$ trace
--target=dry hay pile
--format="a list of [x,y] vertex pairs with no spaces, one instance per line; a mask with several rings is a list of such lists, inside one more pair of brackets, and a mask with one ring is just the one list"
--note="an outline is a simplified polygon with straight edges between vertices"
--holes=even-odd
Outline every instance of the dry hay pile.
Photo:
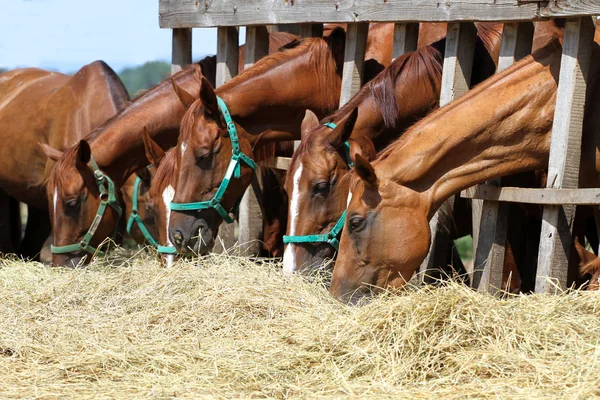
[[2,260],[0,268],[0,398],[45,397],[187,398],[210,397],[381,397],[385,395],[412,398],[557,397],[578,398],[599,395],[600,366],[599,361],[600,297],[592,293],[575,293],[556,296],[523,296],[501,301],[454,284],[439,288],[411,290],[400,296],[385,295],[363,307],[347,307],[330,298],[321,283],[283,277],[277,264],[256,264],[242,258],[215,256],[194,262],[182,262],[167,270],[145,256],[131,259],[117,268],[103,261],[87,269],[74,270],[48,269],[34,263]]

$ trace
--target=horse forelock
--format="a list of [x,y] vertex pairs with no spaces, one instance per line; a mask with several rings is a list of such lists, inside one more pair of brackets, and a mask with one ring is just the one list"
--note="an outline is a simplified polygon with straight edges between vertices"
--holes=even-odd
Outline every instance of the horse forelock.
[[150,190],[150,198],[159,198],[162,196],[164,189],[170,185],[174,186],[176,179],[176,152],[174,148],[167,151],[159,166],[156,171],[155,175],[153,178]]

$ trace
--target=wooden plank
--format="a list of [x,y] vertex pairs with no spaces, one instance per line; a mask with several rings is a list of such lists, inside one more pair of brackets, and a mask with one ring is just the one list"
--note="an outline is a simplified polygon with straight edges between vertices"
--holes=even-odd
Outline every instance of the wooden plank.
[[[261,162],[259,166],[265,166],[277,169],[284,170],[288,170],[291,163],[291,158],[289,157],[275,157],[275,159],[267,162],[262,163]],[[294,141],[297,142],[301,142],[299,141]]]
[[[479,290],[495,294],[503,289],[502,284],[505,255],[505,246],[507,234],[509,205],[493,201],[473,200],[473,216],[474,270],[472,282],[473,286]],[[534,31],[532,22],[504,24],[502,41],[497,72],[500,72],[531,52]],[[500,178],[490,182],[499,187]]]
[[[217,31],[217,58],[216,85],[220,86],[230,80],[238,74],[239,43],[238,32],[237,28],[233,27],[219,27]],[[220,227],[216,245],[215,246],[215,252],[222,252],[235,246],[235,224],[228,224],[222,223]]]
[[347,25],[343,72],[340,100],[340,107],[344,105],[354,94],[358,92],[363,82],[364,61],[369,25],[368,23],[347,24]]
[[180,28],[178,29],[173,29],[172,34],[172,52],[171,75],[173,75],[183,69],[184,66],[192,64],[192,29],[188,28]]
[[394,59],[403,54],[417,50],[418,35],[419,29],[419,23],[396,23],[394,27],[393,57]]
[[600,3],[596,0],[590,0],[586,1],[578,0],[553,0],[545,3],[540,9],[540,16],[545,17],[554,17],[558,15],[575,17],[576,16],[581,16],[579,17],[594,15],[600,15],[599,9]]
[[600,189],[596,188],[590,189],[555,189],[551,188],[541,189],[536,189],[509,187],[497,187],[489,185],[478,185],[462,192],[460,197],[493,201],[522,203],[529,204],[556,205],[570,204],[573,205],[600,205]]
[[[232,0],[212,1],[182,0],[159,0],[159,23],[161,28],[238,26],[281,24],[325,23],[382,22],[418,22],[495,21],[522,21],[540,19],[538,2],[530,3],[523,3],[517,0],[463,0],[441,1],[405,0],[337,0]],[[550,8],[543,17],[569,15],[585,7],[580,6],[567,9]],[[600,14],[600,4],[588,0],[585,11],[591,14]],[[561,4],[567,0],[558,0]]]
[[[454,99],[467,92],[469,88],[477,31],[473,23],[450,23],[447,28],[445,55],[442,77],[442,83],[440,99],[440,106],[444,106]],[[430,221],[431,237],[431,244],[429,253],[420,267],[421,276],[425,277],[431,275],[433,270],[445,266],[447,261],[447,252],[450,239],[449,232],[443,230],[439,225],[440,211],[438,211]],[[454,197],[450,197],[443,207],[448,207],[448,211],[452,211],[454,204]]]
[[323,24],[302,24],[300,27],[299,36],[303,38],[316,37],[322,37],[323,35]]
[[[239,239],[240,249],[243,254],[256,256],[260,254],[263,229],[263,214],[261,205],[262,191],[259,179],[255,173],[252,183],[248,188],[245,193],[240,204],[239,213]],[[269,33],[265,26],[252,26],[246,28],[246,44],[244,64],[244,68],[248,68],[269,53]]]
[[217,59],[216,82],[217,87],[220,86],[230,80],[238,74],[239,40],[237,27],[219,27],[217,33]]
[[[591,17],[570,19],[566,22],[555,113],[553,123],[547,182],[548,188],[575,188],[578,184],[580,162],[581,140],[587,76],[591,59],[591,46],[594,33],[594,25]],[[571,234],[575,211],[575,206],[545,206],[543,213],[542,227],[535,289],[536,293],[545,293],[554,291],[557,284],[561,288],[566,288],[569,256],[571,245]]]

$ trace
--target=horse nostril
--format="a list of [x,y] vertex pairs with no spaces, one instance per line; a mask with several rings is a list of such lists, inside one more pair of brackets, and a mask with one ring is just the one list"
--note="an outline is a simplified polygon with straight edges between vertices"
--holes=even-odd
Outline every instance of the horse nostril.
[[175,235],[174,236],[175,243],[177,246],[181,246],[183,243],[183,236],[181,232],[182,231],[176,231]]

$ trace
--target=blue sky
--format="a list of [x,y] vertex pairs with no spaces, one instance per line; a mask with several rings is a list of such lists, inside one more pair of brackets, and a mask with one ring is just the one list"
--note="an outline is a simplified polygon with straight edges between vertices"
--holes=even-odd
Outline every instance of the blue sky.
[[[54,69],[64,72],[73,72],[83,65],[101,58],[118,71],[124,67],[138,65],[147,61],[160,60],[170,60],[171,48],[171,32],[167,29],[160,29],[158,25],[158,0],[0,0],[0,67],[8,68],[25,67],[29,66]],[[216,52],[216,29],[193,29],[193,48],[194,60]]]

